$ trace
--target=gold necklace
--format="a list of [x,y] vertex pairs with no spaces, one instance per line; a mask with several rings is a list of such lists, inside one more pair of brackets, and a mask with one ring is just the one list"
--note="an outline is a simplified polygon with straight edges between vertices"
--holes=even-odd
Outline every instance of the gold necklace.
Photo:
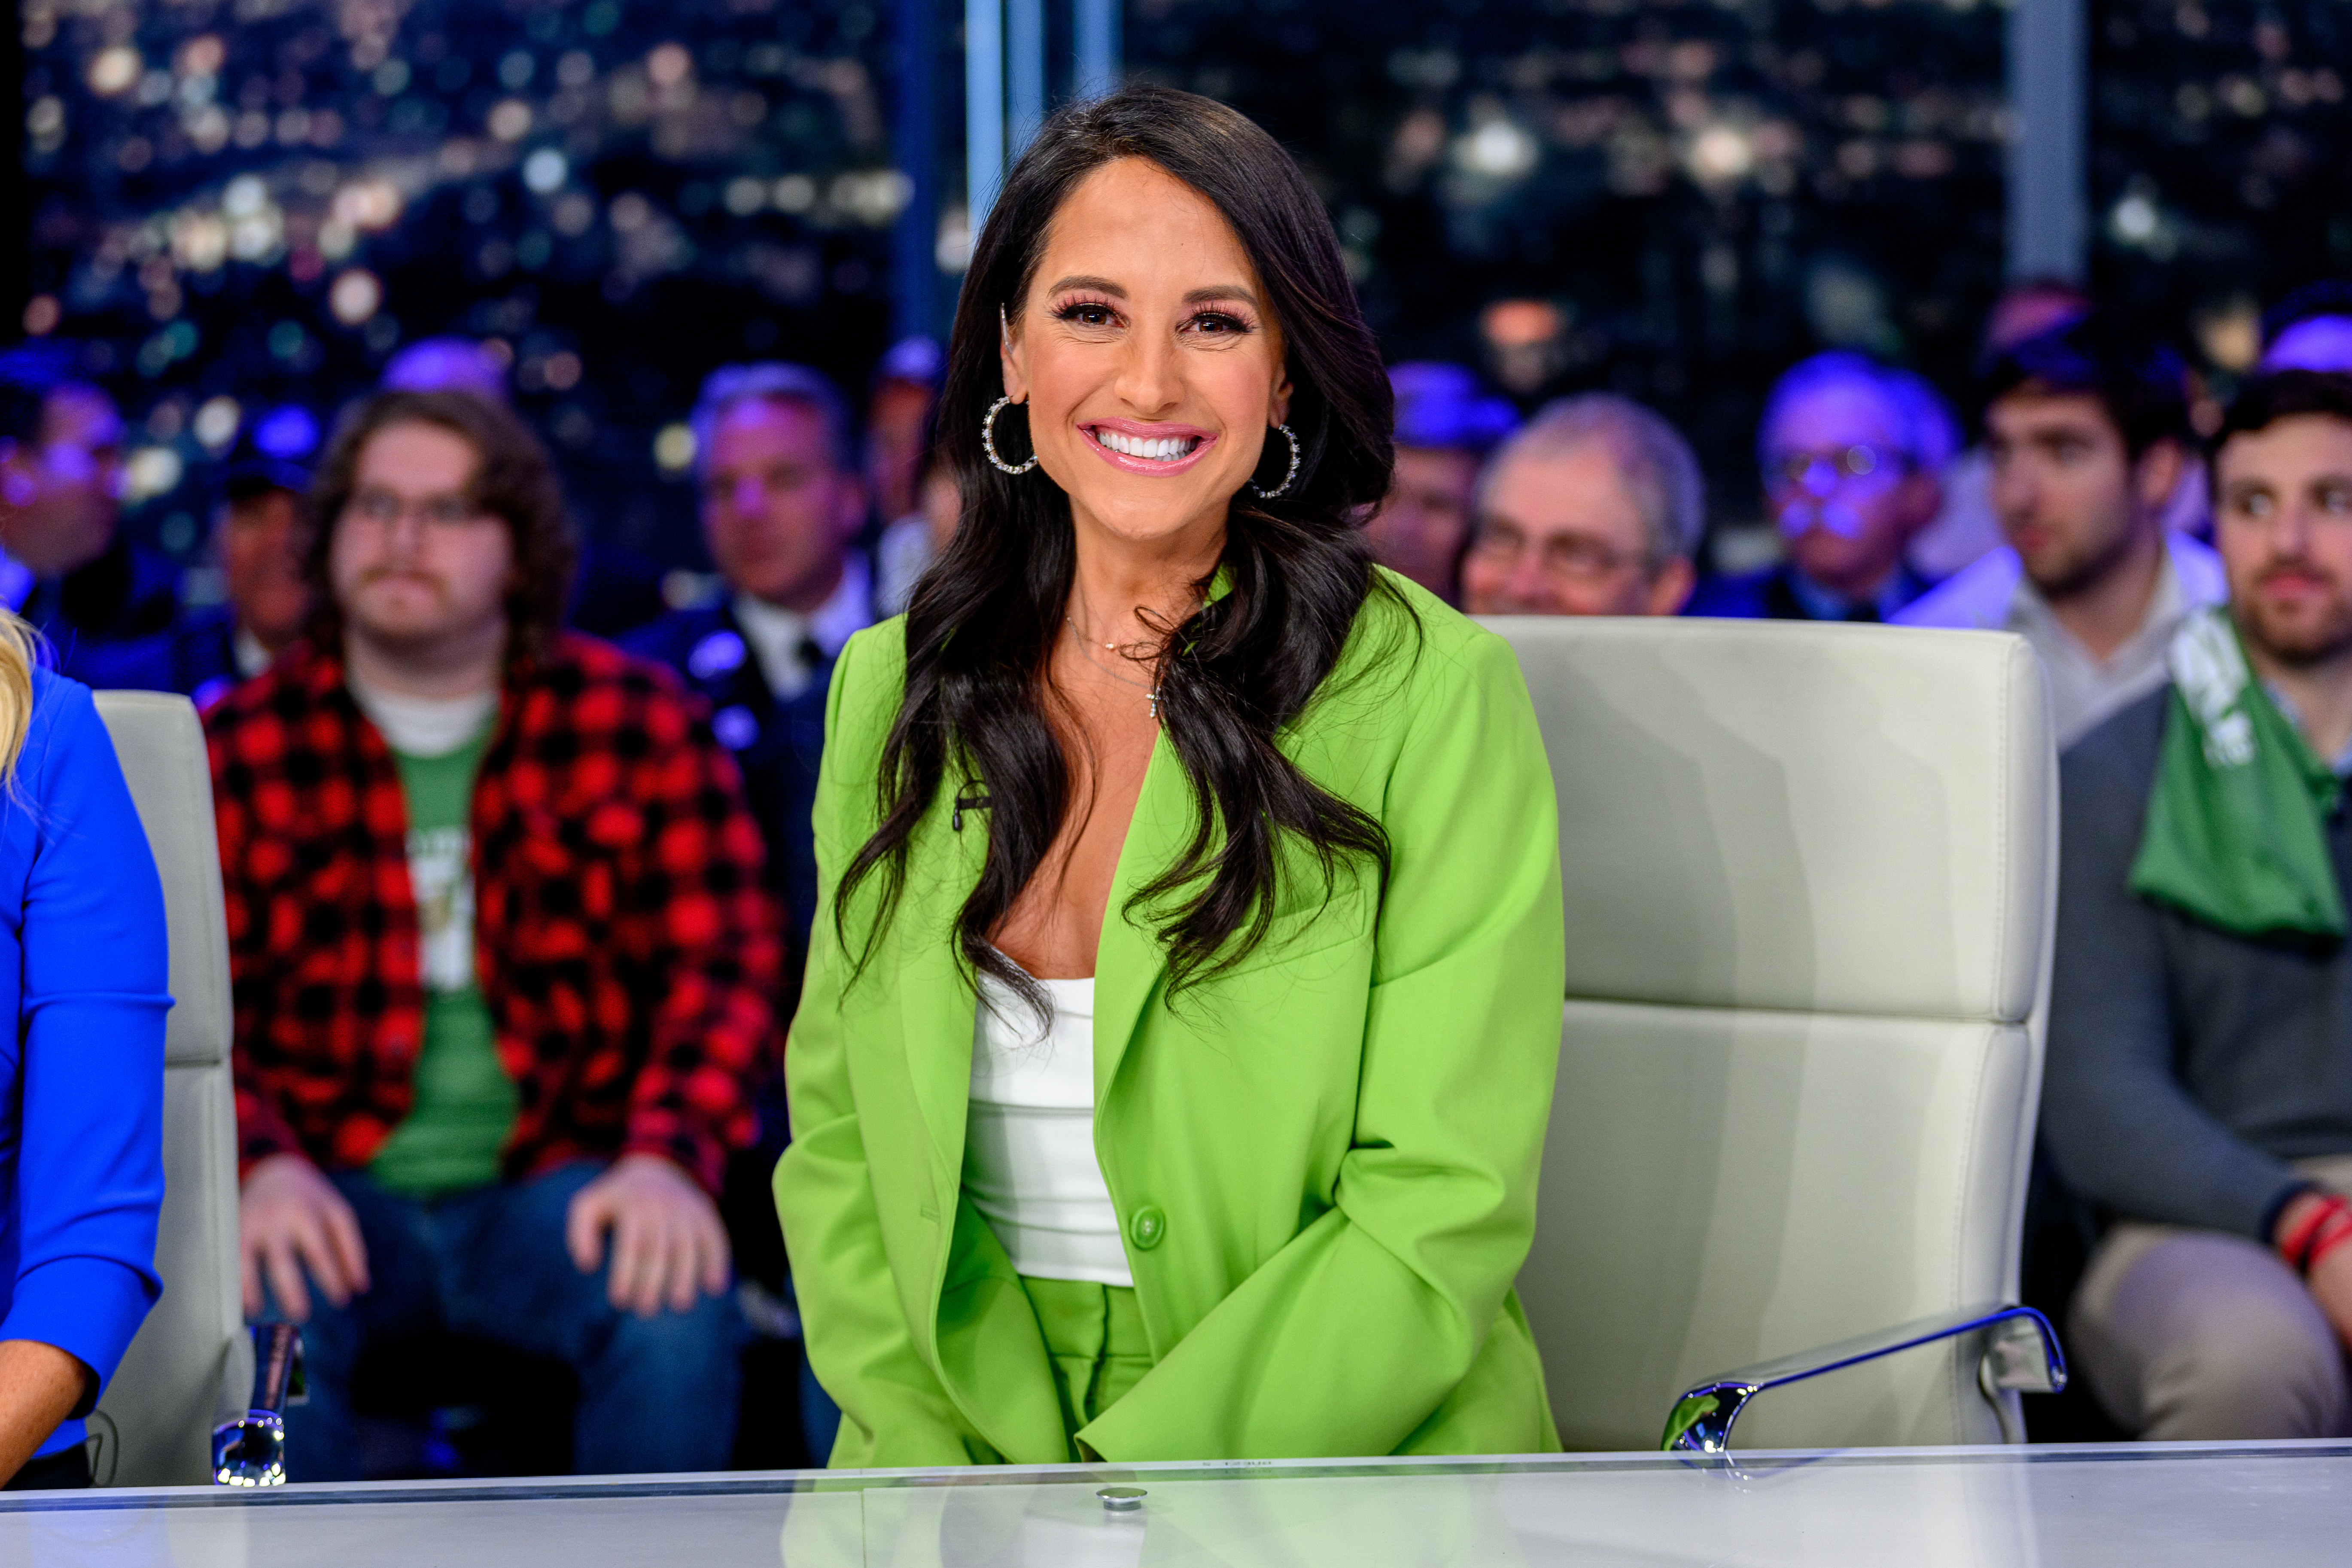
[[[1149,700],[1149,715],[1156,721],[1160,693],[1156,684],[1141,681],[1121,673],[1097,658],[1093,650],[1093,639],[1082,632],[1074,617],[1066,616],[1066,622],[1085,659],[1104,674],[1119,682],[1145,691]],[[1125,658],[1118,644],[1105,641],[1101,646],[1105,651]]]

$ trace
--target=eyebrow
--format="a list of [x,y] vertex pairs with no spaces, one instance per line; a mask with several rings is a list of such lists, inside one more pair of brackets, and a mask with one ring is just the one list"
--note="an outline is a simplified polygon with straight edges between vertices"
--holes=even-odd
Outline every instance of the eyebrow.
[[[1196,304],[1219,300],[1238,299],[1258,308],[1264,308],[1254,290],[1238,285],[1227,285],[1196,289],[1187,293],[1181,301],[1186,304]],[[1078,275],[1065,278],[1054,284],[1049,292],[1059,292],[1071,289],[1091,289],[1122,300],[1129,297],[1122,286],[1109,279],[1095,276]]]
[[2336,470],[2326,470],[2284,482],[2262,473],[2224,479],[2220,487],[2226,492],[2244,492],[2257,490],[2292,489],[2299,484],[2307,489],[2324,486],[2352,486],[2352,473]]

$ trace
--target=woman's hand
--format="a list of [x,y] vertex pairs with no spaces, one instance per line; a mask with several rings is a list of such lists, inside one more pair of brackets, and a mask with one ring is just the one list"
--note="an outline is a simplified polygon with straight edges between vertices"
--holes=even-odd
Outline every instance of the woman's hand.
[[337,1309],[370,1289],[366,1252],[354,1210],[318,1167],[301,1154],[289,1152],[269,1156],[255,1163],[242,1184],[239,1205],[239,1235],[245,1312],[249,1319],[263,1311],[263,1273],[279,1311],[292,1323],[307,1322],[311,1305],[304,1274]]
[[607,1294],[614,1306],[650,1319],[665,1308],[679,1313],[692,1309],[699,1294],[719,1295],[726,1289],[730,1273],[730,1247],[715,1204],[701,1185],[673,1162],[652,1153],[625,1154],[572,1198],[567,1219],[567,1240],[574,1264],[584,1273],[593,1272],[603,1261],[604,1232],[613,1232],[613,1256]]
[[78,1358],[60,1349],[34,1340],[0,1341],[0,1476],[13,1478],[37,1449],[79,1403],[89,1386],[91,1373]]

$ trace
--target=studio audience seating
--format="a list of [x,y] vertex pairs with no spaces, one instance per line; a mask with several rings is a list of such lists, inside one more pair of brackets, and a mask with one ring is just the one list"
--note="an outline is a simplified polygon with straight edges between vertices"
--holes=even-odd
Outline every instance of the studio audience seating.
[[[1486,622],[1517,647],[1545,735],[1559,800],[1569,972],[1561,1067],[1543,1169],[1537,1240],[1518,1285],[1543,1353],[1559,1430],[1570,1449],[1654,1448],[1685,1390],[1735,1369],[1982,1304],[2017,1301],[2021,1218],[2041,1076],[2054,893],[2056,779],[2044,677],[2023,639],[2003,634],[1757,623],[1500,618]],[[2017,1395],[1979,1382],[1989,1336],[1979,1331],[1759,1395],[1738,1425],[1735,1448],[2022,1441]]]
[[[165,1292],[135,1338],[99,1408],[112,1420],[121,1447],[110,1480],[125,1486],[195,1485],[210,1480],[210,1440],[214,1424],[245,1409],[254,1381],[253,1343],[242,1325],[237,1244],[237,1149],[230,1075],[231,1000],[222,892],[205,742],[193,705],[179,695],[110,690],[96,697],[160,872],[169,927],[170,988],[175,1003],[167,1018],[163,1144],[166,1187],[155,1263]],[[96,1474],[108,1480],[109,1462],[101,1454]]]

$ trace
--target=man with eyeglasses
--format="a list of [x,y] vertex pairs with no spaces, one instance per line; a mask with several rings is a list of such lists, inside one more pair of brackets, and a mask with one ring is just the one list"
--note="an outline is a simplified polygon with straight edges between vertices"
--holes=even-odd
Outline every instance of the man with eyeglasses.
[[1840,351],[1818,354],[1786,372],[1769,395],[1757,437],[1766,499],[1787,554],[1768,570],[1702,584],[1688,613],[1706,616],[1869,622],[1887,620],[1927,586],[1905,562],[1907,545],[1940,510],[1939,452],[1932,451],[1933,395],[1918,383],[1861,354]]
[[1677,612],[1689,596],[1695,578],[1692,558],[1704,526],[1704,489],[1696,459],[1678,433],[1659,415],[1619,395],[1592,393],[1551,403],[1497,451],[1478,481],[1474,506],[1475,528],[1462,567],[1465,608],[1475,615],[1668,616]]
[[668,672],[562,627],[576,544],[546,452],[502,405],[446,391],[378,393],[348,414],[323,460],[311,497],[319,525],[307,562],[317,608],[308,635],[206,713],[231,953],[246,1311],[303,1323],[310,1398],[287,1416],[292,1479],[362,1479],[352,1377],[368,1351],[447,1329],[566,1362],[579,1378],[573,1461],[583,1472],[719,1469],[730,1458],[740,1326],[716,1194],[728,1153],[751,1141],[753,1092],[778,1062],[779,927],[736,768]]
[[1904,625],[2018,631],[2036,647],[2050,679],[2056,739],[2061,750],[2165,680],[2165,650],[2183,616],[2226,595],[2221,564],[2211,551],[2165,523],[2190,456],[2183,366],[2173,355],[2146,342],[2112,317],[2095,313],[2025,339],[1993,357],[1984,376],[1984,426],[1991,504],[2007,542],[1895,617]]
[[2344,784],[2352,774],[2352,376],[2293,370],[2249,383],[2211,443],[2213,513],[2229,598],[2183,618],[2166,656],[2171,682],[2129,703],[2062,760],[2061,882],[2042,1130],[2056,1173],[2087,1205],[2098,1237],[2066,1315],[2069,1356],[2101,1406],[2134,1436],[2188,1440],[2315,1438],[2352,1436],[2346,1356],[2352,1334],[2352,956],[2347,944],[2352,836]]

